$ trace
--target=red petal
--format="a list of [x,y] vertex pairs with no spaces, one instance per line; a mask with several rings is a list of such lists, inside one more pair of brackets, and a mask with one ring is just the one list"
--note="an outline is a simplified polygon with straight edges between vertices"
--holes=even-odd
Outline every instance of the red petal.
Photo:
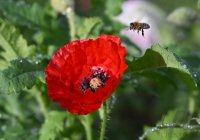
[[[125,63],[125,58],[126,52],[125,48],[121,46],[121,41],[118,37],[112,36],[103,35],[95,40],[88,40],[74,41],[68,44],[56,52],[56,53],[52,58],[46,69],[46,80],[48,87],[48,93],[50,98],[55,102],[59,102],[61,105],[61,107],[66,109],[73,114],[85,115],[92,112],[97,110],[101,105],[114,91],[118,85],[121,77],[122,77],[124,72],[127,67]],[[92,67],[102,67],[103,69],[109,76],[107,81],[105,87],[101,87],[94,93],[90,90],[86,90],[84,94],[81,90],[81,86],[83,78],[89,75]]]

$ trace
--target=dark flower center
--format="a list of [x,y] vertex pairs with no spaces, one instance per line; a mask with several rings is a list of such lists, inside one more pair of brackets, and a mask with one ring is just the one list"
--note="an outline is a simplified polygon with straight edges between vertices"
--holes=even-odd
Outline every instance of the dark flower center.
[[91,69],[89,76],[83,78],[83,79],[80,86],[81,90],[83,93],[87,90],[91,90],[92,92],[96,92],[100,87],[104,87],[105,86],[108,79],[108,75],[104,70],[103,72],[103,68],[99,67],[97,68],[95,68]]

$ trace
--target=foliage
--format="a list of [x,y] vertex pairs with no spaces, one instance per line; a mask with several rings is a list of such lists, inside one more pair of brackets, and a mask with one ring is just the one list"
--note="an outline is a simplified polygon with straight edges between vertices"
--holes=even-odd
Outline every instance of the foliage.
[[18,2],[17,3],[11,0],[6,1],[2,0],[0,2],[0,10],[4,12],[3,13],[7,19],[8,18],[11,21],[17,24],[29,27],[29,28],[40,29],[52,30],[56,23],[51,16],[46,13],[45,12],[42,8],[42,7],[35,3],[32,5],[26,4],[26,3],[22,1]]
[[45,121],[41,129],[40,134],[40,140],[46,140],[55,139],[57,134],[61,131],[65,130],[64,129],[64,125],[63,127],[64,117],[65,119],[66,115],[64,112],[60,112],[52,111],[53,112],[49,112],[49,113],[46,120]]
[[[115,20],[115,16],[123,12],[121,8],[124,0],[114,1],[116,0],[91,0],[88,7],[80,0],[75,1],[72,11],[75,20],[73,24],[69,24],[70,19],[62,13],[57,13],[49,1],[38,0],[34,1],[30,0],[0,0],[0,127],[0,139],[5,140],[13,140],[17,139],[24,140],[28,139],[33,140],[39,139],[44,140],[62,139],[67,140],[93,139],[95,140],[99,138],[100,122],[103,117],[103,111],[100,109],[100,119],[96,111],[89,116],[79,117],[67,113],[67,111],[60,110],[58,104],[51,102],[48,97],[44,71],[52,55],[61,47],[70,42],[71,29],[74,28],[76,39],[82,39],[95,38],[102,34],[109,34],[119,36],[127,50],[127,62],[129,67],[125,74],[115,95],[110,101],[108,115],[108,125],[106,133],[106,137],[117,140],[122,139],[142,139],[157,140],[161,139],[166,140],[188,140],[200,139],[199,131],[200,95],[200,51],[199,47],[200,29],[199,25],[200,21],[199,6],[200,8],[200,0],[192,1],[183,0],[181,5],[187,7],[180,7],[180,2],[170,0],[166,2],[162,2],[158,0],[152,0],[149,4],[154,4],[164,11],[167,17],[167,21],[162,19],[157,23],[158,18],[152,18],[156,23],[159,33],[160,42],[150,47],[146,50],[131,40],[121,34],[121,30],[126,29],[129,22],[126,26]],[[135,12],[130,14],[135,17]],[[147,36],[142,39],[148,40]],[[93,133],[90,137],[88,132]],[[156,28],[152,26],[150,29]],[[157,36],[153,34],[150,36]]]
[[2,71],[0,71],[0,82],[1,80],[0,89],[0,93],[6,94],[7,93],[16,93],[24,89],[25,87],[29,89],[36,83],[37,79],[39,79],[44,73],[43,71],[38,64],[33,64],[29,62],[25,59],[18,59],[20,60],[15,60],[11,61],[11,66],[6,69],[5,69]]
[[[78,21],[78,23],[81,23],[76,27],[77,29],[77,35],[79,39],[94,38],[98,37],[98,36],[100,32],[100,30],[102,26],[102,22],[100,18],[79,18]],[[88,26],[89,25],[91,26]]]
[[[157,131],[156,128],[156,126],[154,129],[150,129],[154,131],[154,130],[158,132],[152,133],[152,135],[148,135],[150,140],[154,140],[162,138],[163,140],[167,140],[172,139],[177,140],[181,139],[182,135],[183,137],[184,131],[185,130],[177,129],[173,129],[167,128],[160,131],[159,132],[159,127]],[[159,122],[160,125],[166,124],[169,123],[169,124],[167,125],[171,125],[170,123],[175,122],[179,123],[178,122],[182,119],[186,119],[188,117],[182,117],[187,113],[184,113],[179,110],[180,111],[174,110],[168,112],[164,118],[163,116],[162,122]],[[180,113],[182,116],[178,115]],[[183,118],[180,118],[181,117]]]
[[1,20],[0,23],[0,46],[2,50],[0,53],[1,58],[0,60],[1,66],[5,65],[9,63],[9,61],[19,58],[23,58],[31,56],[34,52],[34,47],[32,46],[28,46],[26,41],[19,32],[16,28],[7,22]]

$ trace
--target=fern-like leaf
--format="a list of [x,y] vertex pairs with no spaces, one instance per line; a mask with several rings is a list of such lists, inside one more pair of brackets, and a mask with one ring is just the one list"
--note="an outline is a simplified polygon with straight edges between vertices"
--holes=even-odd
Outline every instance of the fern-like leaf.
[[66,117],[66,113],[65,112],[61,112],[53,111],[49,113],[46,120],[45,121],[40,131],[40,136],[39,140],[53,140],[55,139],[57,134],[62,131],[63,131],[64,127],[63,122],[64,124],[64,118]]
[[40,77],[44,75],[43,68],[38,65],[39,64],[34,64],[30,62],[25,59],[21,59],[19,60],[15,60],[11,61],[11,67],[10,65],[7,69],[0,71],[0,93],[16,93],[26,88],[30,89],[36,82]]
[[[1,47],[0,55],[1,59],[0,60],[1,64],[7,65],[9,61],[19,58],[24,58],[30,56],[34,53],[34,47],[32,46],[28,46],[27,42],[26,41],[15,27],[9,23],[5,21],[1,20],[0,21],[0,49]],[[0,65],[2,66],[1,68],[4,66]]]
[[46,29],[48,30],[52,28],[55,21],[51,20],[52,19],[38,4],[34,3],[33,5],[29,5],[22,1],[18,2],[14,2],[13,0],[1,0],[0,3],[0,9],[3,13],[6,18],[15,23],[19,25],[27,26],[27,27],[35,29],[41,28]]
[[99,34],[100,31],[103,24],[100,18],[94,17],[92,18],[88,18],[84,19],[80,18],[77,20],[80,22],[77,22],[81,24],[77,25],[77,35],[79,39],[94,38],[96,38]]

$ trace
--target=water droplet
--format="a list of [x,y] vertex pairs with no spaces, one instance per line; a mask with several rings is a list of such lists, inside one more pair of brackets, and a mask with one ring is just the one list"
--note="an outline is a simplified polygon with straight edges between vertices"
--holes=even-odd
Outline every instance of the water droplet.
[[40,62],[36,61],[35,64],[38,64]]
[[192,129],[193,127],[189,125],[186,125],[184,126],[188,129]]
[[171,127],[171,124],[166,124],[165,126],[167,127]]
[[156,128],[152,128],[151,131],[153,132],[159,130],[159,129],[155,127]]
[[194,74],[194,77],[197,77],[197,74]]
[[186,70],[187,67],[184,63],[183,68],[185,68]]
[[22,59],[18,62],[22,63],[24,61]]

